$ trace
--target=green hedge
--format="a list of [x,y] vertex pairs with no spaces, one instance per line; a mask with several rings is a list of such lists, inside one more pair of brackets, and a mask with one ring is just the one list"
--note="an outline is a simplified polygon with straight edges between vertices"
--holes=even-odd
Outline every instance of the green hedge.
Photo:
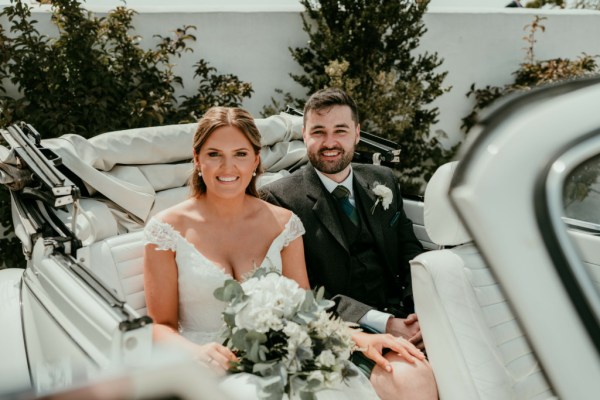
[[[198,84],[196,94],[179,99],[175,97],[176,88],[182,85],[182,78],[173,73],[174,60],[191,51],[189,43],[195,41],[194,26],[183,26],[165,36],[155,35],[157,43],[154,49],[144,49],[139,44],[141,38],[133,33],[133,19],[136,11],[119,6],[101,18],[88,11],[76,0],[53,0],[51,18],[58,31],[57,36],[49,37],[37,31],[37,21],[32,19],[31,8],[20,0],[15,0],[0,12],[0,127],[22,120],[32,124],[45,139],[73,132],[87,138],[108,131],[194,121],[212,105],[237,106],[253,92],[252,86],[229,74],[220,74],[202,58],[195,65],[195,80]],[[24,265],[18,240],[0,239],[0,251],[6,264],[11,266]],[[0,188],[0,224],[5,227],[0,235],[5,235],[12,231],[9,196],[6,188]],[[19,89],[19,96],[9,96],[8,83]]]

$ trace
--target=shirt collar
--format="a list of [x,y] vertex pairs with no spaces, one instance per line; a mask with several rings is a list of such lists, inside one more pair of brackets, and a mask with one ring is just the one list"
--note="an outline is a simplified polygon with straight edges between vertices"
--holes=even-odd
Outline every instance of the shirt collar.
[[334,181],[316,169],[315,170],[319,178],[329,193],[333,192],[333,191],[338,185],[342,185],[348,189],[350,193],[350,198],[352,199],[354,198],[353,191],[353,170],[350,166],[350,172],[346,179],[339,183]]

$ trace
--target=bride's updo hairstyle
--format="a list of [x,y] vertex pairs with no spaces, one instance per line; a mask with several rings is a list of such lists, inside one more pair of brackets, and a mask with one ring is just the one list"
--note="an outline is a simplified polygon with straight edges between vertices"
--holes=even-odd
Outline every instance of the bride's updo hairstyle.
[[[252,116],[245,109],[230,107],[211,107],[203,116],[199,121],[197,129],[193,139],[193,148],[196,154],[199,154],[202,147],[215,130],[220,128],[229,126],[234,127],[241,131],[251,144],[255,154],[259,154],[261,149],[261,136]],[[206,186],[204,180],[198,176],[198,171],[194,170],[189,180],[189,184],[191,189],[191,197],[197,197],[206,192]],[[246,193],[255,197],[259,197],[256,185],[256,181],[259,176],[263,172],[262,165],[259,158],[259,163],[256,169],[256,175],[252,177],[246,189]]]

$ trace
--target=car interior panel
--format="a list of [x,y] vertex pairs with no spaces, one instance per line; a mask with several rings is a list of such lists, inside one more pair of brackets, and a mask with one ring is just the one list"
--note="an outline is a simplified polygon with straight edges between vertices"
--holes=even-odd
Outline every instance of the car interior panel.
[[436,378],[441,399],[498,399],[548,399],[554,396],[536,358],[497,281],[452,207],[448,195],[451,180],[458,162],[451,162],[440,167],[428,183],[425,194],[424,215],[425,227],[433,241],[443,249],[422,253],[411,262],[416,309],[422,329],[429,357]]

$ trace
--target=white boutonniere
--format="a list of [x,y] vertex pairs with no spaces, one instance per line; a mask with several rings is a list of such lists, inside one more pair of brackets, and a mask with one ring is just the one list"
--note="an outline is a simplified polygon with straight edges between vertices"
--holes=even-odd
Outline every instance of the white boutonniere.
[[384,210],[387,210],[392,201],[393,197],[393,192],[386,185],[380,184],[376,182],[372,190],[374,194],[375,194],[377,198],[374,204],[371,209],[371,214],[373,214],[377,205],[381,203]]

